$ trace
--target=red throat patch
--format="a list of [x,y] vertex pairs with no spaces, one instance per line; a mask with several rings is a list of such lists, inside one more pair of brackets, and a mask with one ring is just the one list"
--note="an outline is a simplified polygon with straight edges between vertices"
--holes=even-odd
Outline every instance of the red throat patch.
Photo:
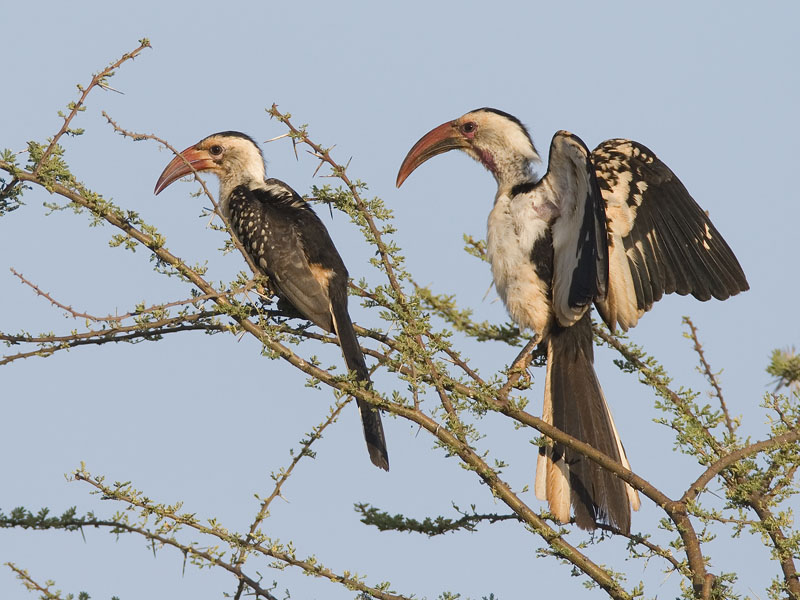
[[496,164],[492,155],[489,151],[485,150],[478,150],[480,160],[485,167],[487,169],[494,174],[496,174]]

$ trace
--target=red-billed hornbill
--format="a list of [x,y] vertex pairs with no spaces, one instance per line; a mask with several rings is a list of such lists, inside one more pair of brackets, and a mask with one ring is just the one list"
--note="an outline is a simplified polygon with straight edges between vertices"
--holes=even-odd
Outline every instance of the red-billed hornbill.
[[[525,126],[516,118],[497,109],[481,108],[431,130],[412,147],[399,170],[397,187],[420,165],[434,156],[458,148],[485,166],[497,180],[497,193],[488,220],[487,248],[495,286],[512,319],[522,328],[531,328],[546,349],[547,365],[543,419],[568,434],[587,443],[629,468],[627,458],[594,370],[590,309],[593,302],[609,327],[627,330],[666,293],[691,294],[703,302],[713,297],[723,300],[749,288],[745,275],[730,248],[672,171],[646,147],[628,139],[608,139],[591,152],[580,138],[563,130],[556,133],[550,145],[548,172],[539,180],[531,167],[541,160]],[[600,520],[629,532],[631,505],[638,510],[639,502],[636,492],[616,476],[558,442],[540,449],[535,488],[538,498],[548,501],[551,512],[562,522],[569,521],[571,503],[579,527],[592,530]]]
[[[369,373],[348,312],[347,303],[348,272],[323,223],[303,198],[284,182],[273,178],[266,179],[264,159],[256,142],[247,135],[232,130],[211,135],[185,150],[169,163],[159,178],[155,188],[156,195],[176,180],[194,171],[207,171],[217,176],[220,182],[219,199],[221,211],[252,260],[269,278],[271,286],[305,318],[327,331],[337,335],[347,368],[354,372],[359,381],[370,382]],[[379,410],[358,399],[358,406],[371,461],[380,468],[389,470],[388,457]]]

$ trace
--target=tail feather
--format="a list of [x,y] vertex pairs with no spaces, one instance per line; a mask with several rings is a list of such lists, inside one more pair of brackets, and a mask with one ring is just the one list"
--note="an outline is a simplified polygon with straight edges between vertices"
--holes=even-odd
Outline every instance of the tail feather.
[[[543,419],[568,434],[588,444],[628,467],[628,462],[593,367],[593,349],[590,317],[587,312],[573,327],[553,329],[547,341],[548,356]],[[638,495],[625,482],[587,458],[558,443],[541,448],[537,464],[536,491],[537,497],[547,500],[554,515],[562,522],[569,521],[569,507],[571,503],[577,525],[584,529],[594,529],[598,521],[609,523],[626,532],[630,529],[630,505],[638,509]]]
[[[360,381],[370,382],[369,371],[366,365],[364,357],[357,340],[347,308],[347,299],[346,290],[331,291],[331,313],[335,332],[339,340],[346,365],[348,369],[354,372]],[[362,420],[364,435],[371,461],[376,466],[384,470],[389,471],[388,453],[379,409],[362,400],[357,399],[359,412]]]
[[[551,446],[543,447],[539,451],[535,484],[535,493],[537,498],[548,501],[550,510],[558,520],[564,523],[569,521],[570,515],[570,495],[569,472],[562,456],[561,449]],[[542,419],[549,424],[553,424],[553,413],[552,396],[549,391],[551,378],[547,377],[545,384],[545,396]],[[554,456],[554,452],[558,452],[558,457]]]

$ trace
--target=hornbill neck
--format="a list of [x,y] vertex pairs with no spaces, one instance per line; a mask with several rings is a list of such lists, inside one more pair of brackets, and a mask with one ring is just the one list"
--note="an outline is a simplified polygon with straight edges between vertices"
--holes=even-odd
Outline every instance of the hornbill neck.
[[220,208],[223,214],[226,218],[230,218],[230,200],[234,189],[243,186],[249,190],[253,190],[266,187],[265,182],[265,170],[263,161],[259,160],[253,160],[251,161],[243,161],[228,171],[219,174],[219,192]]
[[534,183],[538,180],[538,176],[533,167],[535,161],[527,156],[517,152],[510,148],[503,148],[491,154],[491,158],[487,161],[484,157],[484,152],[479,153],[479,161],[492,173],[498,185],[497,197],[504,195],[511,195],[511,191],[514,187],[526,184]]

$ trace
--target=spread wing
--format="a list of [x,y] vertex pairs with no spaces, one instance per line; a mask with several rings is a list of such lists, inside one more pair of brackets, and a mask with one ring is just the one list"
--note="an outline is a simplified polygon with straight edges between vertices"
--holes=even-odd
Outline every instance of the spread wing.
[[553,262],[553,280],[552,285],[553,309],[560,326],[570,326],[581,318],[593,301],[605,297],[608,277],[608,263],[604,206],[587,146],[576,136],[564,131],[558,131],[551,142],[548,171],[543,179],[541,188],[553,194],[553,201],[558,208],[559,216],[552,224]]
[[703,302],[713,297],[722,300],[749,288],[745,275],[732,251],[701,208],[695,202],[677,176],[646,147],[632,140],[612,139],[602,143],[590,154],[606,206],[609,258],[609,283],[606,297],[597,301],[596,305],[603,319],[613,329],[618,323],[623,330],[635,326],[641,316],[666,293],[691,294]]

